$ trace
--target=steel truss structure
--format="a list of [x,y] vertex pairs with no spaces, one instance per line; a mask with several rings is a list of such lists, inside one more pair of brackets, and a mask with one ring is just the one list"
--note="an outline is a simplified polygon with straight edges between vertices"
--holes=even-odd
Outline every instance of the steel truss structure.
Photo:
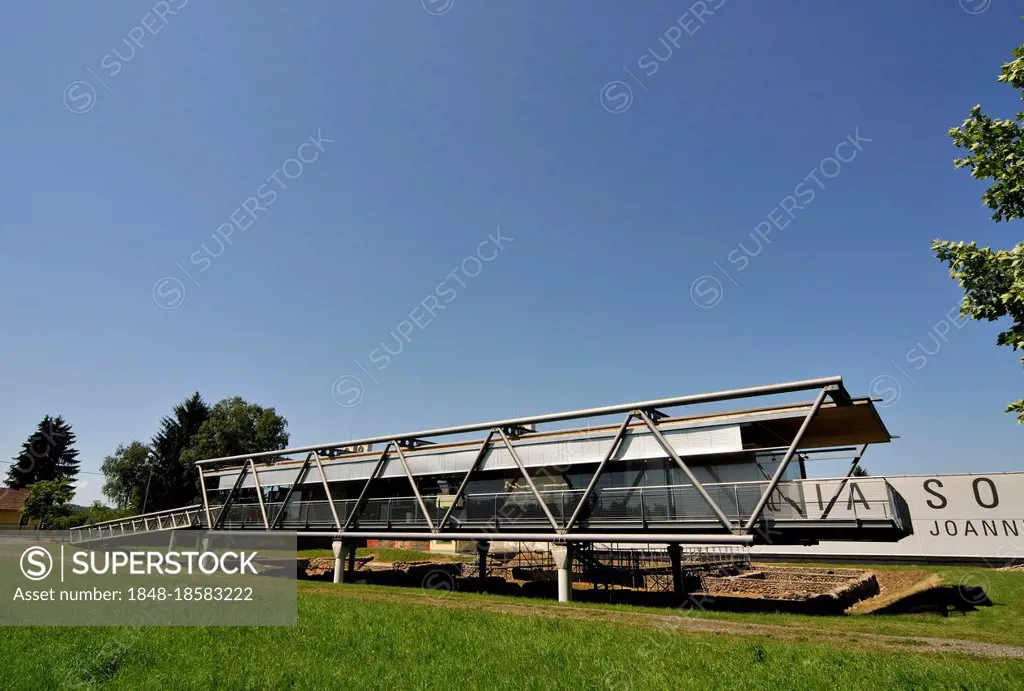
[[[304,530],[307,535],[350,541],[371,538],[426,540],[527,540],[567,544],[577,542],[654,542],[749,545],[768,540],[769,527],[763,517],[788,468],[799,455],[807,432],[829,398],[833,407],[849,407],[855,404],[838,376],[517,418],[205,460],[198,462],[205,524],[215,530],[246,526],[228,521],[230,510],[246,478],[252,476],[263,530],[274,530],[286,526],[286,512],[295,493],[315,467],[330,509],[330,530]],[[660,423],[667,416],[663,409],[814,390],[817,394],[748,515],[741,518],[738,506],[732,519],[663,434]],[[609,533],[585,523],[599,481],[632,429],[644,429],[684,475],[714,520],[703,532],[661,532],[646,529]],[[570,516],[558,520],[535,483],[513,442],[534,435],[538,424],[588,419],[621,414],[625,416],[582,494],[575,492]],[[455,508],[466,499],[467,485],[478,474],[489,451],[503,447],[511,457],[520,477],[542,514],[541,527],[502,526],[497,519],[483,527],[453,525]],[[474,458],[442,516],[429,509],[405,453],[435,443],[439,439],[473,432],[487,432]],[[395,458],[400,463],[422,517],[423,527],[395,528],[389,518],[384,528],[360,527],[360,520],[369,504],[371,487]],[[356,500],[335,501],[324,467],[324,458],[333,462],[353,446],[385,444]],[[280,467],[287,457],[302,455],[301,465],[283,500],[275,507],[265,503],[258,467]],[[222,504],[211,506],[207,484],[210,472],[237,469],[237,475]],[[827,520],[867,447],[864,442],[820,518]],[[909,516],[901,497],[893,496],[892,518],[909,527]],[[871,406],[870,400],[860,398],[856,403]],[[345,509],[344,516],[337,511],[341,503]]]

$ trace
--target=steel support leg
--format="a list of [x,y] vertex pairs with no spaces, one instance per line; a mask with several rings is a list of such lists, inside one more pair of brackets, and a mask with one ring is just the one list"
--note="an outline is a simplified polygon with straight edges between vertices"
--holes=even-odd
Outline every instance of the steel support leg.
[[310,466],[312,456],[308,454],[299,470],[293,483],[289,488],[284,498],[281,506],[271,524],[271,528],[275,528],[279,526],[283,518],[288,505],[295,490],[304,480]]
[[559,602],[568,602],[572,600],[572,564],[575,548],[573,544],[557,545],[553,544],[550,549],[557,569],[558,587],[558,598]]
[[494,435],[494,430],[490,430],[475,458],[473,463],[463,478],[457,491],[454,496],[450,505],[437,527],[437,532],[442,531],[446,525],[464,492],[469,482],[470,478],[480,465],[486,456],[490,446],[491,441]]
[[211,514],[208,501],[204,472],[202,466],[198,466],[199,476],[200,483],[207,529],[212,529],[212,523]]
[[694,487],[703,498],[726,530],[732,534],[733,526],[730,520],[707,492],[699,481],[654,423],[646,411],[638,410],[634,414],[642,419],[662,448],[683,471]]
[[540,495],[534,483],[521,459],[504,431],[500,428],[497,429],[505,445],[509,451],[515,463],[519,469],[528,486],[554,530],[559,533],[559,527],[553,515]]
[[325,473],[319,454],[314,451],[312,454],[318,469],[322,482],[325,491],[325,495],[328,502],[335,525],[339,532],[342,530],[342,526]]
[[476,548],[478,556],[478,564],[480,592],[485,592],[488,574],[487,565],[488,555],[490,544],[488,541],[477,541]]
[[422,512],[430,530],[434,532],[434,525],[411,471],[400,445],[395,441],[395,448],[405,472],[408,478],[416,500]]
[[258,474],[253,461],[250,457],[249,462],[249,466],[254,478],[254,484],[265,529],[269,530],[270,527],[261,485],[260,484]]
[[774,474],[769,484],[744,527],[745,532],[751,533],[754,526],[761,516],[770,497],[777,487],[784,473],[797,450],[812,420],[819,410],[826,397],[830,393],[831,387],[823,387],[819,393],[807,416],[802,423]]
[[822,513],[821,520],[826,519],[832,510],[859,464],[866,450],[868,445],[864,444],[859,449],[842,481]]
[[382,453],[369,477],[363,487],[341,531],[347,530],[357,518],[365,503],[368,493],[371,484],[377,475],[381,472],[387,461],[388,453],[393,442],[388,442],[385,446]]
[[600,463],[574,510],[568,522],[565,526],[564,532],[569,532],[575,524],[585,507],[586,503],[594,489],[607,464],[616,453],[624,437],[628,427],[634,416],[631,412],[625,419],[616,434],[608,451]]
[[[223,525],[226,519],[228,509],[232,500],[242,484],[247,470],[247,466],[243,464],[239,469],[239,474],[227,496],[224,503],[221,507],[214,525],[212,529],[217,529]],[[244,514],[242,520],[242,526],[244,529]],[[159,519],[158,521],[158,529],[159,527]],[[252,463],[250,458],[249,463]]]
[[681,563],[681,548],[679,544],[668,544],[668,554],[671,562],[671,566],[673,582],[673,591],[676,597],[678,605],[682,602],[684,595],[683,579]]

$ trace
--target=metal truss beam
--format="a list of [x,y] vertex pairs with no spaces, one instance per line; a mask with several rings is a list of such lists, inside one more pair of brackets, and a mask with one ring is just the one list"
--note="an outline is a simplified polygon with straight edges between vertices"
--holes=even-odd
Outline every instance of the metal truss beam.
[[440,531],[444,529],[466,488],[471,477],[478,469],[486,455],[494,435],[494,431],[492,428],[488,433],[470,468],[465,475],[446,512],[438,525],[437,530]]
[[365,505],[370,485],[386,463],[390,448],[395,440],[389,440],[386,444],[372,472],[363,487],[357,500],[345,522],[341,530],[343,532],[351,526],[361,512]]
[[835,493],[830,500],[822,514],[821,519],[823,520],[827,518],[849,481],[859,464],[869,444],[862,445],[853,459],[850,466]]
[[616,453],[624,437],[628,427],[634,416],[631,412],[625,419],[616,434],[607,452],[604,456],[585,490],[568,522],[567,522],[563,531],[567,533],[572,529],[585,507],[588,499],[596,486],[599,479],[608,463]]
[[645,410],[636,410],[633,414],[641,418],[663,449],[681,469],[715,514],[718,520],[728,532],[732,533],[734,528],[730,520],[707,492],[703,486],[657,427]]
[[553,515],[540,495],[520,457],[503,429],[499,427],[497,430],[530,489],[550,523],[555,532],[559,531],[559,526]]
[[456,426],[392,435],[374,437],[257,453],[249,455],[231,456],[197,461],[198,465],[221,465],[253,458],[279,458],[286,455],[366,444],[382,443],[398,439],[412,439],[454,435],[517,426],[524,426],[625,413],[638,409],[649,410],[796,392],[819,389],[826,386],[835,386],[834,395],[840,396],[846,391],[842,388],[842,378],[837,376],[752,387],[624,404],[539,415],[496,421]]
[[334,522],[338,530],[341,531],[342,527],[332,495],[319,454],[315,450],[312,454],[319,472]]
[[400,445],[396,443],[395,448],[418,504],[422,512],[430,530],[434,532],[434,525],[431,519],[412,473]]
[[825,386],[820,391],[816,399],[793,439],[765,491],[760,498],[750,517],[744,526],[744,531],[751,532],[755,524],[759,520],[770,497],[777,487],[790,462],[795,454],[812,420],[821,407],[827,395],[831,394],[831,386]]
[[262,518],[265,528],[269,529],[269,525],[268,516],[258,475],[255,465],[252,459],[249,459],[249,466],[254,478],[254,482]]
[[293,494],[297,486],[303,482],[310,466],[312,458],[312,452],[306,456],[306,457],[296,476],[295,480],[287,492],[280,508],[271,524],[272,529],[278,527],[282,519]]

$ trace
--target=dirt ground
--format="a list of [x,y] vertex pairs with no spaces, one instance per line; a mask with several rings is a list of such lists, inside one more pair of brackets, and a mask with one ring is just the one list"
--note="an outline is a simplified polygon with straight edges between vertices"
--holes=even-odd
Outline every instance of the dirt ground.
[[939,586],[941,582],[940,576],[931,571],[909,571],[885,569],[874,572],[880,591],[876,596],[859,601],[846,610],[848,614],[868,614],[884,608],[901,599],[922,591]]

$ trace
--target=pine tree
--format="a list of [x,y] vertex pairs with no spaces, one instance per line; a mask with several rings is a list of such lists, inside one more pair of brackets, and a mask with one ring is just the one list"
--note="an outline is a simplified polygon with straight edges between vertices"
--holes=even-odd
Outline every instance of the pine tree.
[[181,459],[182,452],[189,447],[210,414],[210,408],[197,391],[189,398],[174,407],[172,415],[162,418],[160,429],[151,441],[153,472],[147,504],[147,511],[175,508],[192,503],[199,495],[198,486],[198,473],[194,464]]
[[7,486],[13,488],[24,488],[38,481],[50,481],[63,478],[73,481],[79,471],[78,451],[74,447],[76,437],[70,426],[59,416],[55,417],[45,416],[35,431],[22,446],[21,452],[14,458],[6,479]]

